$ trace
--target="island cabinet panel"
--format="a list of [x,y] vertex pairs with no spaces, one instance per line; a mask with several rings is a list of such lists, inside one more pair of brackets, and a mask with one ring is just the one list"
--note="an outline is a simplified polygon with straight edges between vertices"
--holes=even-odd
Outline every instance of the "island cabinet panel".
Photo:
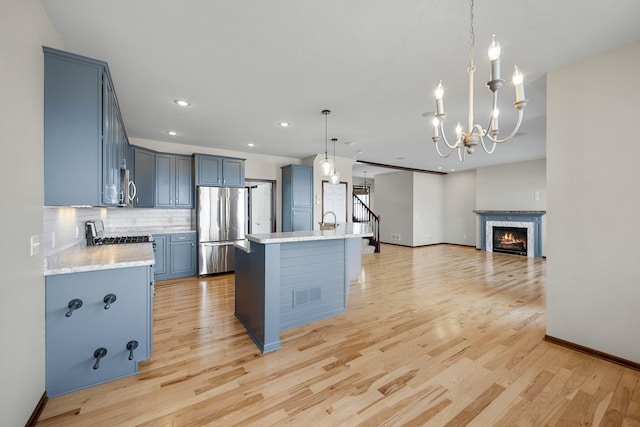
[[[150,357],[152,341],[152,289],[151,266],[142,266],[47,276],[45,284],[46,288],[46,389],[48,396],[53,397],[132,374],[138,373],[138,363]],[[94,355],[98,349],[106,349],[106,354],[98,362]],[[82,301],[82,305],[69,313],[74,301]],[[131,342],[136,342],[132,355],[126,346]],[[114,301],[107,301],[110,295]]]
[[280,326],[282,330],[297,326],[345,312],[346,306],[345,271],[345,239],[310,242],[288,243],[281,244],[280,255]]
[[264,354],[281,348],[279,336],[280,332],[279,321],[279,283],[280,245],[253,245],[251,254],[247,254],[241,251],[236,251],[236,263],[235,278],[236,282],[235,295],[235,315],[243,325],[251,338]]

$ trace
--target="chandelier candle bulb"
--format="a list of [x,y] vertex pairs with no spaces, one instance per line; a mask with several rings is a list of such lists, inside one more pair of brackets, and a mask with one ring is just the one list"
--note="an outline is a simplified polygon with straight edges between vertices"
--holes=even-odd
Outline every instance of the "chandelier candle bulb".
[[492,36],[492,41],[488,50],[488,55],[491,63],[490,72],[490,81],[498,80],[501,78],[500,73],[500,57],[501,49],[499,43],[495,39],[495,35]]
[[436,115],[439,116],[444,113],[443,112],[443,99],[444,89],[442,85],[442,81],[440,81],[438,86],[436,90],[435,89],[436,107]]
[[499,115],[499,111],[500,110],[496,109],[494,110],[493,111],[491,121],[491,127],[492,131],[496,131],[499,129],[498,122]]
[[519,102],[525,100],[524,89],[523,80],[524,82],[524,77],[522,73],[518,67],[514,65],[513,83],[515,88],[516,102]]
[[432,120],[433,128],[433,139],[435,139],[439,138],[439,131],[438,129],[439,125],[439,121],[437,117],[434,117],[433,122]]

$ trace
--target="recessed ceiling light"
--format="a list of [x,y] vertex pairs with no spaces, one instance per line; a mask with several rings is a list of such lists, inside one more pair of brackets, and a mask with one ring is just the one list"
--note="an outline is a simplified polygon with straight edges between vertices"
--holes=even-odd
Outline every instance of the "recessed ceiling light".
[[451,172],[453,172],[457,169],[453,168],[452,167]]
[[396,160],[405,160],[406,158],[401,156],[400,157],[396,157]]
[[247,143],[247,146],[252,147],[256,146],[254,145],[256,144],[249,142],[251,143]]
[[442,166],[440,166],[439,165],[438,170],[442,170]]
[[185,100],[181,99],[174,99],[173,102],[179,106],[184,107],[190,106],[191,104],[191,103]]
[[346,145],[350,145],[350,146],[355,144],[355,142],[348,141],[343,143]]
[[171,136],[177,136],[178,134],[178,132],[173,130],[167,130],[166,133]]
[[281,127],[285,127],[285,128],[290,126],[290,123],[286,122],[279,122],[279,124]]
[[357,154],[361,154],[364,152],[361,150],[357,150],[356,152]]

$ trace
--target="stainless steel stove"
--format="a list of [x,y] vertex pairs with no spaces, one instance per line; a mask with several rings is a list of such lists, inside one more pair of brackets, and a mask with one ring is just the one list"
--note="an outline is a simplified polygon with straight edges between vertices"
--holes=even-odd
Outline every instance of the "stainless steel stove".
[[94,220],[85,222],[85,229],[87,242],[87,246],[109,245],[118,244],[148,243],[153,241],[152,237],[149,235],[121,236],[115,237],[104,237],[104,226],[102,220]]

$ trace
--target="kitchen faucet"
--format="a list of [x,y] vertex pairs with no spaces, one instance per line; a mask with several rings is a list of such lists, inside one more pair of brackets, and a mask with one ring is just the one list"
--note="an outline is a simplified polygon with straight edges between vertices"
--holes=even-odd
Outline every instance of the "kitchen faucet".
[[324,220],[327,214],[329,214],[333,215],[334,220],[333,223],[335,225],[337,221],[337,219],[335,213],[331,211],[326,211],[328,212],[325,212],[322,218],[323,224],[324,222]]

